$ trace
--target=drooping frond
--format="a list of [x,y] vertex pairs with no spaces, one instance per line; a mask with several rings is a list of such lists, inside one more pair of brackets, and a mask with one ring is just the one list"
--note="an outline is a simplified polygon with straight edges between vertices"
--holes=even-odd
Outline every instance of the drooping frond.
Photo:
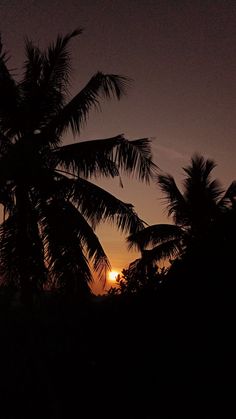
[[168,175],[158,175],[157,180],[158,178],[158,183],[161,189],[165,196],[165,200],[167,204],[168,216],[173,216],[174,222],[177,224],[184,225],[188,216],[187,213],[187,205],[184,197],[177,186],[173,177],[167,174]]
[[148,182],[155,174],[157,170],[157,166],[152,161],[150,142],[148,139],[142,139],[130,141],[126,139],[121,135],[112,138],[89,141],[85,141],[80,143],[67,145],[54,150],[54,154],[58,160],[58,164],[68,170],[71,170],[79,175],[87,178],[93,176],[109,176],[113,177],[119,175],[119,170],[129,175],[136,176],[139,180]]
[[[36,283],[41,286],[47,273],[57,286],[64,285],[74,291],[77,287],[88,290],[88,283],[92,280],[91,265],[96,272],[97,276],[101,276],[111,266],[94,230],[99,223],[107,221],[113,224],[122,232],[133,233],[143,228],[144,224],[136,214],[132,205],[121,201],[89,181],[93,177],[103,176],[108,177],[121,176],[121,172],[135,176],[142,181],[147,181],[154,176],[157,168],[152,161],[149,139],[129,141],[120,135],[113,138],[72,144],[59,148],[62,142],[62,134],[69,128],[75,134],[79,134],[82,126],[86,123],[90,110],[95,107],[99,109],[101,100],[113,98],[120,99],[129,83],[128,78],[114,74],[96,73],[82,90],[70,100],[69,89],[71,67],[70,52],[68,48],[70,40],[82,32],[78,29],[64,36],[59,36],[45,51],[26,39],[26,55],[22,79],[16,83],[7,67],[7,58],[0,43],[0,203],[5,208],[4,221],[4,233],[0,238],[0,250],[3,256],[2,272],[14,278],[25,297],[27,287],[30,294]],[[11,262],[15,271],[11,273]]]
[[161,243],[153,248],[149,250],[144,250],[142,253],[142,259],[147,263],[153,262],[152,263],[167,259],[175,258],[181,255],[183,248],[181,241],[177,238],[178,239],[171,239]]
[[173,239],[160,244],[149,250],[143,250],[140,258],[137,259],[130,263],[128,270],[129,278],[135,281],[135,289],[139,283],[148,285],[149,281],[151,281],[153,276],[157,271],[157,263],[164,260],[175,258],[181,255],[183,249],[180,242],[176,239],[177,240]]
[[221,210],[225,210],[231,207],[231,205],[236,199],[236,181],[233,181],[227,189],[222,198],[221,198],[217,204],[217,207]]
[[122,232],[132,233],[143,228],[143,223],[133,209],[133,205],[123,202],[115,197],[111,194],[100,187],[82,178],[74,179],[69,179],[65,177],[61,179],[61,188],[68,193],[75,206],[78,206],[78,208],[83,215],[91,224],[94,228],[101,222],[109,222],[113,224]]
[[79,143],[66,145],[54,150],[53,153],[58,164],[60,166],[66,170],[70,170],[77,175],[82,176],[86,178],[103,176],[110,177],[119,176],[119,171],[117,166],[113,159],[113,149],[119,144],[120,136],[103,140],[83,141]]
[[217,201],[221,196],[223,192],[223,190],[220,182],[216,179],[215,179],[211,181],[210,180],[207,190],[209,198],[210,199],[214,202],[216,203]]
[[55,201],[50,204],[50,211],[56,211],[59,218],[59,212],[61,217],[61,223],[66,223],[66,229],[69,235],[79,242],[77,245],[82,247],[88,259],[91,263],[94,269],[97,273],[100,278],[105,278],[106,271],[110,269],[110,264],[106,255],[96,235],[91,227],[79,211],[75,208],[73,204],[68,201]]
[[150,139],[146,138],[139,139],[130,141],[122,137],[119,144],[116,149],[115,154],[115,161],[119,169],[130,175],[137,177],[139,180],[149,182],[150,178],[152,178],[156,175],[158,167],[153,163],[152,158],[150,142]]
[[168,224],[155,224],[157,225],[152,225],[145,228],[145,229],[141,230],[136,233],[129,236],[127,240],[129,244],[129,248],[135,247],[141,251],[148,246],[154,246],[161,243],[175,239],[182,240],[180,239],[184,237],[185,233],[182,228],[176,225]]
[[81,129],[87,121],[88,115],[90,110],[95,107],[99,108],[100,99],[104,97],[107,98],[115,97],[119,99],[125,93],[125,89],[128,83],[127,77],[110,74],[104,74],[99,72],[94,75],[83,89],[68,103],[63,107],[51,121],[45,129],[45,132],[49,134],[52,132],[60,136],[63,132],[69,128],[71,128],[73,135],[80,134]]
[[68,286],[74,288],[75,286],[84,282],[85,284],[92,281],[92,277],[87,259],[82,249],[81,243],[73,224],[69,224],[69,221],[66,216],[66,211],[64,211],[63,202],[54,200],[52,202],[41,206],[41,229],[44,245],[46,257],[46,260],[51,278],[57,286]]
[[111,266],[102,246],[98,238],[91,227],[79,211],[71,204],[67,202],[68,211],[68,215],[70,223],[74,223],[74,229],[77,230],[77,237],[80,242],[80,245],[85,249],[87,256],[99,278],[105,281],[106,275],[107,270],[111,270]]

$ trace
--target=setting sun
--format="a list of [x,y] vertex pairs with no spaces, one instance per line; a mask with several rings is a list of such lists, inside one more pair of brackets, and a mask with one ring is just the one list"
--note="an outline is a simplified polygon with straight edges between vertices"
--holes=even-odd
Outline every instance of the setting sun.
[[108,275],[109,276],[109,280],[112,281],[116,281],[116,279],[119,274],[117,271],[110,271]]

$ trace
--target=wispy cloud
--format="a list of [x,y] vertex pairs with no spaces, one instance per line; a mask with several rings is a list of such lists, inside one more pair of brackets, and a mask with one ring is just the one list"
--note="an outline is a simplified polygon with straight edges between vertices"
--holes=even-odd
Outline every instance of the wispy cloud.
[[165,146],[159,143],[157,145],[157,143],[153,141],[152,144],[152,148],[154,153],[160,154],[160,153],[165,156],[164,157],[169,159],[172,160],[181,160],[181,161],[185,160],[189,160],[189,156],[187,154],[170,147]]

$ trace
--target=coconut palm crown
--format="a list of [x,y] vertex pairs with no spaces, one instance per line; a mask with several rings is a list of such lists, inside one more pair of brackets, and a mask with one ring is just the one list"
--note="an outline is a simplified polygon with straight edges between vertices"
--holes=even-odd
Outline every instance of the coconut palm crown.
[[211,173],[216,165],[214,161],[210,159],[205,159],[202,155],[195,154],[191,159],[191,164],[183,169],[185,173],[185,178],[183,184],[183,193],[178,187],[173,177],[168,174],[158,174],[157,179],[158,185],[164,194],[164,198],[167,206],[167,214],[173,220],[174,224],[158,224],[149,226],[139,231],[132,233],[128,238],[129,247],[136,247],[141,253],[141,258],[132,263],[137,269],[144,268],[165,259],[173,259],[181,257],[187,252],[191,250],[202,249],[216,238],[216,229],[220,235],[221,244],[226,240],[227,232],[225,228],[230,213],[234,212],[236,193],[236,181],[232,182],[225,192],[217,179],[211,179]]
[[0,227],[0,267],[2,278],[8,283],[13,283],[24,292],[41,288],[48,278],[58,285],[74,289],[87,289],[92,277],[91,266],[101,277],[110,266],[109,261],[94,231],[97,225],[102,221],[112,222],[122,231],[130,233],[138,231],[143,225],[130,203],[126,204],[93,183],[91,178],[102,177],[113,178],[123,172],[129,175],[135,175],[139,180],[148,182],[154,175],[156,167],[152,160],[149,140],[145,138],[129,141],[122,134],[111,138],[63,144],[63,135],[69,131],[77,138],[80,134],[82,128],[87,121],[91,109],[100,107],[101,99],[120,98],[124,95],[129,81],[126,77],[98,72],[91,78],[83,89],[72,98],[69,92],[71,65],[69,42],[83,31],[79,29],[64,36],[60,36],[44,51],[27,39],[25,46],[25,59],[22,77],[18,82],[8,67],[8,58],[0,42],[0,202],[3,208],[3,221]]

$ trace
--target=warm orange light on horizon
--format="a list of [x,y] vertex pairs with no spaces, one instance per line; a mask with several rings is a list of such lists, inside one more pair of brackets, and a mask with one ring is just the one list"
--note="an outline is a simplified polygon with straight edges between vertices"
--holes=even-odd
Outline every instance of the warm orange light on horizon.
[[110,281],[115,282],[117,278],[117,277],[119,274],[119,272],[115,271],[110,271],[108,275]]

